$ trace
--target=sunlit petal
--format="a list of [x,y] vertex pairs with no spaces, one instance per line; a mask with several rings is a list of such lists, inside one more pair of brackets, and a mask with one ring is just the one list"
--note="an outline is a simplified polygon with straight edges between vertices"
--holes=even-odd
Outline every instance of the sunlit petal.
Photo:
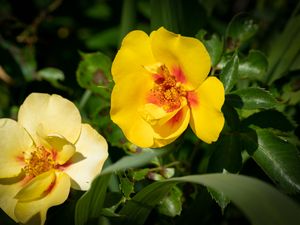
[[15,207],[17,203],[17,199],[14,198],[15,195],[20,191],[23,186],[23,183],[21,179],[19,178],[12,178],[10,179],[0,179],[0,208],[10,217],[15,221],[18,222],[18,220],[15,215],[14,213]]
[[147,103],[147,98],[149,91],[153,86],[153,82],[150,76],[144,76],[140,74],[129,74],[121,80],[114,87],[111,98],[111,112],[110,110],[111,119],[120,127],[121,127],[124,134],[127,138],[130,141],[141,147],[150,147],[153,143],[153,130],[149,124],[141,117],[139,110],[142,107]]
[[55,182],[52,186],[48,193],[45,197],[38,200],[25,202],[19,202],[16,204],[15,213],[16,217],[20,222],[25,223],[32,217],[38,214],[40,215],[41,219],[41,224],[45,223],[47,211],[50,207],[61,204],[67,199],[69,193],[70,187],[70,179],[68,175],[62,172],[56,172],[56,175]]
[[45,136],[45,140],[51,147],[55,152],[55,160],[58,164],[62,165],[68,161],[74,154],[76,150],[75,145],[71,143],[63,137],[59,135],[50,135],[46,137]]
[[33,142],[28,134],[16,121],[9,119],[0,119],[0,174],[0,178],[6,178],[18,176],[24,166],[24,154],[25,152],[29,153],[33,147]]
[[150,65],[155,63],[150,46],[150,41],[148,35],[142,31],[133,31],[126,35],[126,36],[123,40],[121,48],[118,52],[113,62],[112,67],[112,73],[114,81],[117,82],[121,78],[125,77],[129,74],[138,73],[142,76],[145,72],[144,66]]
[[55,182],[56,177],[55,174],[54,170],[50,170],[37,176],[28,183],[16,194],[15,198],[19,200],[19,202],[26,202],[40,199],[46,196],[51,189]]
[[21,106],[18,115],[18,121],[30,134],[36,143],[40,142],[37,133],[38,127],[43,126],[43,131],[46,135],[55,134],[60,134],[72,143],[75,143],[79,136],[81,128],[81,119],[80,114],[78,110],[74,104],[68,100],[58,95],[52,95],[36,93],[32,93],[26,98],[24,102]]
[[221,111],[221,108],[224,102],[224,88],[221,82],[217,78],[213,77],[209,77],[195,92],[197,99],[198,100],[191,105],[191,120],[190,124],[195,134],[202,140],[207,143],[210,143],[217,140],[222,129],[224,125],[224,117]]
[[194,38],[186,37],[170,32],[163,28],[161,28],[156,31],[153,31],[150,36],[151,42],[151,46],[154,56],[157,61],[162,63],[166,65],[170,71],[172,73],[178,78],[176,79],[186,85],[186,88],[192,89],[196,89],[205,79],[209,73],[211,65],[210,57],[207,51],[202,43],[198,40]]
[[99,134],[88,124],[83,124],[81,134],[77,143],[76,144],[76,149],[77,153],[71,158],[70,162],[70,166],[66,167],[64,171],[71,177],[72,184],[72,188],[76,189],[85,190],[89,189],[90,186],[93,179],[100,173],[104,163],[108,156],[108,146],[106,140]]

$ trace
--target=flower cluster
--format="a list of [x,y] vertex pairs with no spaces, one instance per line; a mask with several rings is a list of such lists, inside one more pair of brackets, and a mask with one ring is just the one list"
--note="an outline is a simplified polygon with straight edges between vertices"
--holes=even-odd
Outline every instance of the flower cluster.
[[20,108],[17,122],[11,119],[0,119],[0,207],[8,215],[17,222],[26,223],[32,220],[37,221],[41,224],[44,224],[48,208],[63,203],[69,195],[70,187],[80,190],[87,190],[95,176],[99,174],[108,155],[106,140],[99,134],[89,124],[82,124],[80,114],[74,104],[61,96],[35,93],[28,96]]
[[[208,76],[211,66],[210,57],[204,46],[199,40],[174,34],[161,27],[149,35],[141,31],[130,32],[124,39],[121,47],[116,56],[112,66],[112,73],[115,84],[112,93],[110,114],[112,119],[122,130],[128,140],[140,147],[162,147],[177,139],[186,129],[189,125],[197,136],[207,144],[217,140],[224,124],[224,117],[221,111],[224,100],[224,88],[222,84],[216,77]],[[17,222],[24,223],[39,220],[39,224],[45,224],[47,210],[51,207],[63,203],[68,197],[70,189],[88,190],[92,181],[101,170],[108,153],[106,140],[89,125],[81,122],[80,113],[73,103],[57,95],[34,93],[29,95],[21,106],[18,115],[18,121],[5,118],[0,120],[0,206],[2,210]]]

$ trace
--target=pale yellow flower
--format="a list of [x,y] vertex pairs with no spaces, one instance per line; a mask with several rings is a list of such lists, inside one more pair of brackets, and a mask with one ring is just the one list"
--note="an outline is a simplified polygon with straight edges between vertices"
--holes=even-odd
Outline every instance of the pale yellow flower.
[[68,198],[70,187],[79,190],[88,190],[94,177],[99,174],[108,155],[106,140],[99,134],[88,124],[81,123],[81,117],[78,110],[72,102],[58,95],[53,95],[34,93],[28,96],[20,108],[17,122],[11,119],[0,119],[0,206],[2,210],[14,220],[21,223],[26,223],[34,218],[38,220],[40,224],[44,224],[48,208],[61,204]]

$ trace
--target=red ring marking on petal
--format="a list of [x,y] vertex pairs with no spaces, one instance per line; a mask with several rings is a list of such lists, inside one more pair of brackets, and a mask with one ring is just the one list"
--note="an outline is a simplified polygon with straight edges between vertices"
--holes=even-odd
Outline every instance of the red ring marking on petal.
[[198,106],[199,103],[197,94],[195,92],[191,91],[189,92],[187,92],[187,99],[190,107],[193,107]]
[[171,126],[172,127],[176,125],[176,124],[182,120],[184,113],[183,115],[183,111],[182,109],[180,110],[169,120],[168,120],[167,124]]
[[182,70],[179,66],[175,66],[174,68],[173,66],[172,73],[175,77],[177,82],[186,83],[186,78],[184,72]]

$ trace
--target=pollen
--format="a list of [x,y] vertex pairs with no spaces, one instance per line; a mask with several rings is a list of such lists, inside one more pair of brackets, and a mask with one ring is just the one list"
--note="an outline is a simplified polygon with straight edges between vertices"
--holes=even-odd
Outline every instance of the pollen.
[[163,107],[163,109],[167,112],[171,112],[181,107],[182,96],[186,98],[186,92],[182,86],[181,83],[176,81],[176,77],[172,74],[169,72],[168,68],[164,65],[163,65],[159,67],[157,74],[154,74],[154,87],[151,89],[149,99],[150,102],[159,106]]
[[36,150],[32,152],[30,158],[25,160],[26,166],[25,164],[24,170],[26,175],[31,177],[35,177],[42,173],[43,173],[50,170],[51,169],[56,168],[55,156],[53,152],[47,149],[43,146],[39,146]]

